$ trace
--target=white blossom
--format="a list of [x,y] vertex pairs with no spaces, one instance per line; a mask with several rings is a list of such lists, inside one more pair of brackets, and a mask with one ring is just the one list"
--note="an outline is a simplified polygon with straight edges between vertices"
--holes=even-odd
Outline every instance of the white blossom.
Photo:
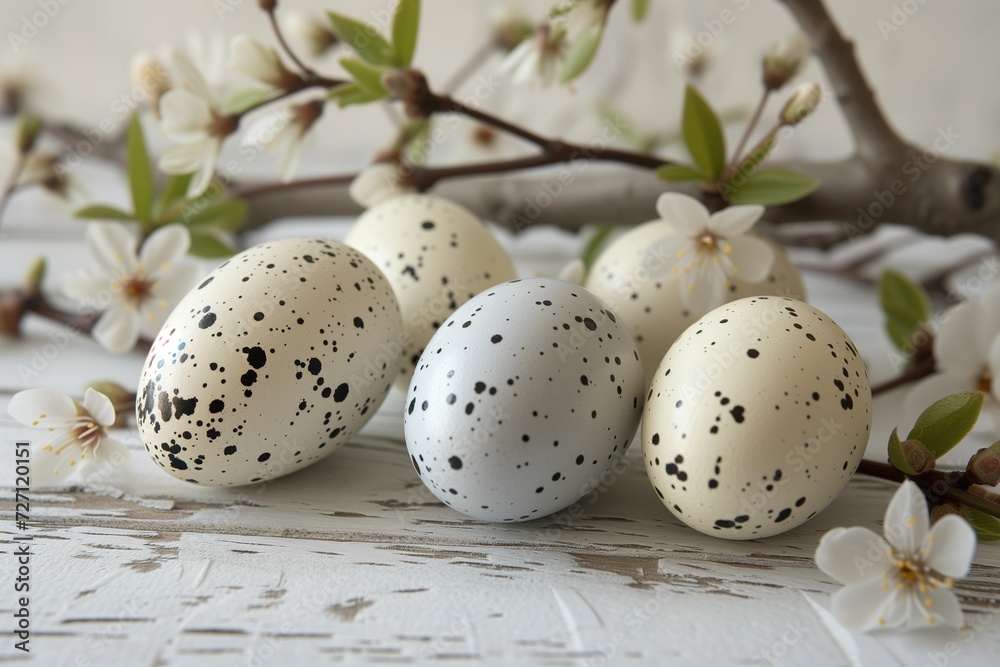
[[524,40],[509,53],[500,65],[499,73],[504,76],[509,75],[514,83],[537,83],[544,87],[550,86],[557,81],[567,54],[567,43],[565,30],[555,29],[547,23],[541,25],[534,35]]
[[130,463],[130,455],[124,445],[108,435],[107,430],[115,423],[115,410],[109,398],[93,389],[87,389],[82,405],[64,393],[49,389],[30,389],[14,394],[8,406],[8,412],[14,419],[28,426],[45,429],[51,433],[50,437],[33,443],[31,450],[31,481],[36,486],[53,486],[75,475],[86,477],[93,473],[109,469],[125,469]]
[[199,271],[194,264],[181,262],[191,244],[187,228],[180,224],[171,224],[153,231],[136,253],[137,238],[130,228],[122,223],[90,223],[87,230],[87,245],[97,265],[96,269],[81,271],[67,275],[62,285],[65,294],[87,306],[104,308],[92,331],[93,338],[106,349],[113,352],[127,352],[133,348],[141,335],[155,336],[172,308],[197,280]]
[[817,566],[824,572],[846,586],[833,597],[832,608],[833,616],[847,628],[863,631],[881,628],[906,630],[933,625],[961,626],[963,622],[961,608],[952,590],[953,580],[968,575],[976,544],[975,533],[968,523],[956,514],[945,515],[929,529],[929,516],[924,496],[915,483],[907,479],[894,495],[885,513],[883,529],[884,538],[864,527],[835,528],[821,538],[815,557]]
[[675,193],[664,193],[657,201],[658,216],[671,225],[674,233],[659,240],[656,245],[658,250],[672,259],[670,271],[680,275],[681,296],[686,308],[695,313],[703,314],[725,302],[727,289],[736,277],[751,282],[758,282],[766,277],[773,263],[775,253],[765,242],[746,234],[763,214],[763,206],[732,206],[711,215],[699,201],[689,196]]
[[257,118],[250,126],[241,141],[241,146],[270,149],[278,154],[283,179],[286,183],[293,178],[300,156],[304,137],[322,113],[323,105],[322,101],[314,101],[296,105],[288,105],[266,113]]
[[255,40],[245,35],[238,35],[231,41],[229,65],[247,76],[279,89],[286,89],[292,84],[300,79],[283,65],[275,49],[264,46]]
[[395,197],[416,192],[415,188],[406,182],[401,171],[401,166],[395,163],[380,162],[369,166],[362,170],[352,182],[349,188],[349,195],[359,205],[365,208],[369,208]]
[[297,42],[301,43],[312,56],[317,57],[323,55],[338,41],[336,36],[331,29],[329,22],[315,15],[301,12],[288,12],[285,21],[287,31]]

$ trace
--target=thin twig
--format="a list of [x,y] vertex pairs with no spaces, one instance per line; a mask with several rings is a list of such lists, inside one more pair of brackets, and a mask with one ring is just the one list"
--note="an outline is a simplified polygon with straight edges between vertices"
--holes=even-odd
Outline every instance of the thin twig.
[[890,464],[863,459],[859,465],[857,473],[901,483],[909,478],[937,498],[948,498],[962,504],[981,511],[995,517],[1000,518],[1000,505],[952,484],[950,473],[942,471],[933,470],[918,476],[910,477],[901,472]]
[[252,198],[252,197],[304,188],[324,187],[338,185],[348,185],[357,177],[357,173],[350,173],[330,176],[302,179],[290,182],[271,182],[254,185],[249,185],[235,188],[230,191],[231,196],[237,198]]
[[290,47],[285,38],[276,18],[275,8],[264,9],[268,16],[270,24],[280,47],[299,69],[306,79],[316,80],[318,77],[317,73],[300,59]]
[[909,368],[901,375],[893,379],[872,387],[871,392],[873,397],[890,391],[930,376],[935,373],[935,362],[933,358],[924,358],[919,361]]
[[766,104],[770,97],[771,90],[765,87],[754,111],[733,153],[729,164],[724,171],[722,179],[725,182],[736,170],[742,159],[742,153],[750,137],[758,124]]
[[0,222],[2,222],[4,212],[8,203],[18,186],[18,181],[22,174],[27,163],[28,155],[23,152],[19,152],[14,164],[11,172],[0,195]]

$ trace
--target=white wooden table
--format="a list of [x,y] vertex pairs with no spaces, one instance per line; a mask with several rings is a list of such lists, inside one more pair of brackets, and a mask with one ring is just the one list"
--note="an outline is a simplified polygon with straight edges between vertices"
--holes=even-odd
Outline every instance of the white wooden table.
[[[906,635],[856,635],[840,629],[827,612],[836,584],[814,567],[812,555],[822,533],[838,525],[862,525],[877,530],[893,486],[858,477],[829,508],[804,526],[770,539],[733,543],[702,535],[675,521],[652,493],[635,446],[622,473],[608,478],[604,489],[559,514],[522,525],[494,525],[471,520],[440,504],[420,483],[401,444],[401,394],[393,393],[362,436],[311,468],[273,482],[236,489],[205,489],[171,479],[148,460],[133,428],[119,434],[132,450],[135,483],[126,490],[76,488],[31,494],[31,654],[16,651],[11,634],[3,634],[0,662],[63,666],[138,666],[387,664],[530,664],[560,666],[624,664],[799,665],[996,665],[1000,656],[1000,545],[979,545],[971,575],[957,585],[968,628]],[[35,369],[26,385],[54,387],[76,393],[87,379],[112,378],[131,386],[137,381],[143,355],[109,356],[83,337],[72,337],[51,356],[58,329],[32,321],[23,340],[0,342],[0,388],[22,389],[21,367]],[[837,320],[858,343],[876,381],[891,375],[880,319],[871,289],[809,273],[810,300]],[[0,279],[10,285],[36,252],[45,251],[58,273],[86,263],[79,232],[19,231],[17,225],[0,245]],[[14,606],[13,441],[39,436],[5,417],[9,391],[1,394],[3,551],[0,563],[0,613],[4,633],[11,627]],[[572,252],[575,242],[552,237],[541,255],[530,256],[541,241],[531,236],[514,244],[524,270],[553,270]],[[879,398],[868,456],[881,460],[900,397]]]

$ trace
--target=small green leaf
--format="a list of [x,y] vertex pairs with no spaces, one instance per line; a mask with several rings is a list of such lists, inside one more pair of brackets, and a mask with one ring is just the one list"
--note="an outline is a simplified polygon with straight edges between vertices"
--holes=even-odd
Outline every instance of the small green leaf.
[[171,205],[185,197],[192,174],[184,174],[182,175],[172,175],[168,178],[153,207],[153,217],[156,224],[161,225],[175,221],[177,211],[172,210]]
[[661,179],[670,182],[703,182],[709,179],[699,170],[687,165],[677,164],[670,164],[659,167],[656,171],[656,175]]
[[973,528],[979,541],[983,542],[1000,540],[1000,519],[975,508],[963,505],[960,509],[960,512]]
[[685,95],[682,122],[683,136],[688,149],[695,161],[712,181],[716,179],[725,167],[725,142],[720,121],[713,109],[694,87],[688,85]]
[[370,91],[364,88],[356,82],[348,82],[330,89],[327,94],[328,99],[335,101],[341,108],[358,104],[363,104],[386,98],[384,94],[381,95]]
[[195,232],[191,234],[191,245],[189,251],[190,254],[200,257],[211,258],[219,258],[228,257],[234,254],[236,250],[230,246],[214,233],[207,231],[203,232]]
[[381,83],[381,77],[390,68],[375,66],[371,65],[361,60],[350,58],[342,58],[339,63],[347,72],[351,74],[357,84],[370,93],[379,95],[383,97],[388,95]]
[[602,41],[604,21],[597,21],[586,28],[571,45],[566,57],[560,76],[561,84],[567,84],[580,76],[590,65]]
[[953,448],[970,432],[977,420],[985,398],[981,392],[957,392],[942,398],[926,409],[918,418],[906,439],[918,439],[939,458]]
[[409,122],[404,128],[404,156],[407,163],[411,165],[420,165],[425,163],[431,151],[431,124],[429,118]]
[[616,226],[612,224],[602,224],[597,226],[588,240],[581,257],[584,263],[585,271],[589,271],[605,246],[611,235],[615,231]]
[[879,280],[879,295],[882,309],[886,317],[886,330],[891,340],[901,351],[912,352],[916,340],[930,316],[930,300],[923,288],[899,272],[887,269]]
[[194,234],[198,228],[208,228],[229,231],[238,231],[248,214],[249,208],[245,200],[235,199],[213,200],[199,210],[193,212],[184,219]]
[[334,32],[343,44],[351,48],[366,61],[372,64],[387,66],[398,66],[396,51],[374,27],[346,16],[333,12],[327,12],[328,17],[331,22]]
[[915,475],[916,471],[913,468],[907,461],[903,453],[897,430],[895,427],[889,437],[888,448],[888,455],[889,461],[894,468],[908,475]]
[[648,13],[649,5],[649,0],[632,0],[631,9],[632,18],[635,22],[640,23],[644,21]]
[[134,114],[131,120],[127,138],[128,157],[127,164],[131,193],[136,219],[147,226],[150,221],[150,214],[153,197],[153,181],[151,168],[138,115]]
[[136,221],[133,215],[110,206],[99,204],[85,206],[74,213],[75,217],[88,219],[101,220],[130,221]]
[[222,111],[229,114],[234,114],[241,113],[268,100],[274,93],[274,89],[260,88],[247,88],[235,92],[224,101],[221,106]]
[[412,61],[417,41],[420,13],[420,0],[399,0],[395,10],[392,28],[393,45],[398,63],[402,66],[408,66]]
[[738,185],[731,183],[726,188],[725,196],[731,204],[747,204],[778,205],[798,200],[817,189],[820,184],[818,180],[806,175],[783,168],[762,168],[748,175],[742,183]]

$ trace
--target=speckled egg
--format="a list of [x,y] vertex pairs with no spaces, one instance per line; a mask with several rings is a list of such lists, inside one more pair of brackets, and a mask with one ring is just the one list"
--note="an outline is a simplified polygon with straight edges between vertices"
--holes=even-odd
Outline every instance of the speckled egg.
[[372,262],[352,247],[326,240],[301,238],[269,242],[249,249],[227,260],[179,302],[155,340],[144,365],[138,391],[136,411],[140,434],[153,461],[173,476],[189,482],[213,486],[241,485],[271,479],[293,472],[325,456],[355,434],[376,411],[391,387],[396,372],[391,351],[403,329],[398,307],[390,285]]
[[680,520],[703,533],[729,539],[747,539],[771,536],[799,526],[824,508],[844,489],[863,457],[871,425],[871,392],[866,370],[856,348],[843,330],[824,313],[794,299],[762,296],[741,299],[711,311],[686,330],[671,347],[657,369],[648,396],[642,426],[643,456],[650,482],[666,507]]
[[[611,243],[599,256],[587,277],[585,286],[604,301],[605,305],[618,314],[634,338],[644,362],[647,387],[660,361],[673,342],[698,317],[684,308],[678,278],[662,272],[665,258],[656,254],[651,245],[671,232],[671,225],[661,219],[636,226]],[[805,299],[805,292],[799,273],[780,246],[766,236],[750,233],[770,245],[774,251],[774,264],[766,279],[755,284],[736,278],[730,287],[729,301],[760,294]]]
[[636,430],[641,413],[644,389],[640,358],[630,335],[613,313],[582,287],[554,279],[531,279],[500,284],[474,297],[449,317],[427,345],[413,376],[406,401],[404,420],[405,441],[414,467],[424,484],[447,505],[479,520],[514,522],[540,518],[571,505],[598,485],[599,478],[621,458]]
[[414,194],[394,198],[374,206],[361,215],[344,241],[369,256],[385,274],[397,296],[404,324],[404,334],[398,360],[400,371],[397,384],[405,392],[416,363],[425,346],[442,322],[462,304],[486,288],[518,277],[510,259],[483,223],[472,213],[451,201],[434,196]]

